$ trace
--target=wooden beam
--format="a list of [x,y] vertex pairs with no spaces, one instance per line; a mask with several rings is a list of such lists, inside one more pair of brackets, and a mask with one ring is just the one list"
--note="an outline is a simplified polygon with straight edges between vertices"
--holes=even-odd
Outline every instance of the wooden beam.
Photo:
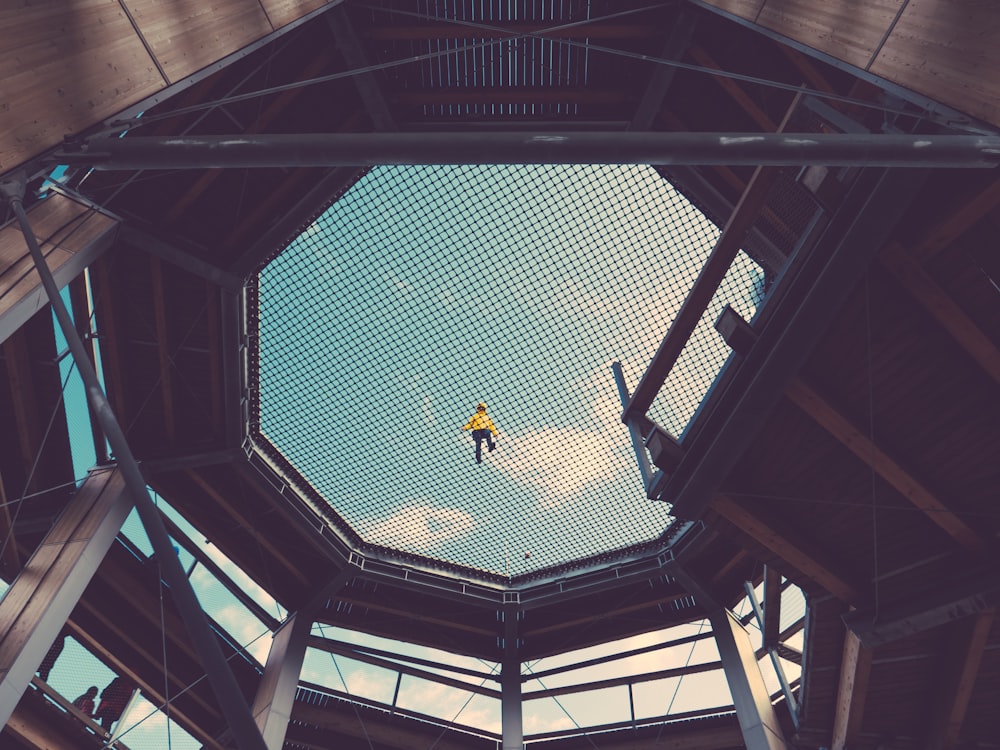
[[987,641],[994,622],[995,608],[973,616],[965,618],[953,624],[945,649],[947,660],[943,671],[936,675],[938,699],[931,720],[931,726],[925,747],[929,750],[954,750],[958,745],[959,736],[973,691]]
[[[716,82],[750,117],[764,132],[776,132],[779,128],[777,123],[752,100],[735,80],[727,77],[705,74]],[[721,68],[704,48],[696,44],[690,46],[689,53],[692,59],[699,65],[710,70],[721,71]]]
[[871,462],[876,473],[893,487],[953,539],[960,546],[980,557],[990,556],[990,547],[986,540],[962,520],[930,491],[829,403],[800,379],[794,378],[786,390],[786,397],[867,465]]
[[259,533],[255,524],[244,514],[238,509],[236,504],[228,499],[198,472],[189,470],[184,473],[234,520],[249,533],[254,537],[258,544],[277,560],[291,575],[303,585],[311,584],[311,579],[294,565],[280,548],[271,541],[267,535]]
[[972,196],[966,196],[958,204],[956,208],[922,235],[923,240],[911,249],[910,255],[917,264],[923,265],[936,256],[974,224],[991,212],[996,206],[1000,205],[1000,178],[982,191]]
[[0,539],[10,540],[3,547],[3,554],[0,558],[0,567],[6,580],[12,580],[22,568],[17,540],[13,533],[11,508],[8,504],[8,500],[2,473],[0,473]]
[[1000,352],[993,342],[962,309],[923,269],[920,264],[899,243],[893,242],[885,247],[879,257],[880,262],[894,277],[897,281],[954,339],[986,372],[994,381],[1000,384]]
[[170,336],[166,306],[166,298],[161,259],[157,256],[149,256],[148,258],[152,280],[152,292],[159,367],[160,373],[159,377],[164,430],[167,444],[173,446],[176,440],[175,405],[173,381],[173,365],[171,353]]
[[857,589],[847,579],[819,560],[803,546],[778,532],[769,524],[729,497],[719,494],[711,501],[710,508],[731,523],[742,532],[756,541],[800,573],[814,581],[835,596],[845,602],[853,601],[857,596]]
[[840,677],[837,692],[831,750],[845,750],[854,746],[860,732],[866,700],[872,661],[872,651],[862,645],[857,636],[852,631],[846,630],[842,655]]
[[[466,624],[457,620],[420,614],[404,606],[392,606],[374,601],[341,595],[336,595],[336,601],[391,615],[396,618],[430,624],[442,628],[491,637],[497,636],[500,630],[488,629]],[[315,614],[316,621],[335,626],[342,625],[334,619],[326,617],[327,610],[320,609]]]
[[30,357],[26,339],[27,331],[23,329],[4,341],[2,346],[9,384],[16,436],[23,472],[26,479],[25,491],[32,492],[39,488],[39,478],[37,472],[32,473],[37,453],[41,448],[41,426],[44,422],[40,417],[37,405],[34,376],[32,372]]
[[726,562],[717,569],[710,580],[710,584],[714,587],[718,586],[731,573],[743,563],[750,554],[744,549],[740,549]]
[[570,628],[575,628],[581,625],[592,623],[658,606],[662,604],[667,604],[689,597],[689,592],[681,591],[669,596],[597,613],[573,619],[562,620],[558,623],[540,628],[525,628],[524,632],[533,637]]
[[0,601],[0,727],[5,724],[42,660],[86,588],[120,529],[132,506],[122,477],[118,471],[92,472],[62,512],[53,526]]

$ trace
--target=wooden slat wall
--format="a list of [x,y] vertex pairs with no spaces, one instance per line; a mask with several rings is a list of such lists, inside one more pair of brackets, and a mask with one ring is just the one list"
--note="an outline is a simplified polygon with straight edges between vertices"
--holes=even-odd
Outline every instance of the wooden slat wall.
[[[36,236],[41,243],[50,269],[54,274],[79,251],[103,233],[112,229],[116,221],[105,215],[92,211],[85,206],[56,193],[29,210],[29,218]],[[0,318],[41,284],[18,226],[10,224],[0,229]]]
[[708,4],[878,75],[892,82],[992,124],[1000,125],[1000,5],[990,0],[814,0],[763,0],[763,4],[750,0],[702,0]]
[[886,30],[890,27],[902,0],[833,0],[822,2],[815,0],[767,0],[756,20],[760,25],[861,68],[867,68]]
[[273,30],[260,3],[243,0],[215,0],[211,4],[199,0],[128,0],[128,6],[139,30],[171,83],[177,81],[215,61],[249,44]]
[[65,135],[80,132],[333,0],[192,0],[10,0],[0,4],[0,174],[8,171],[59,143]]
[[946,2],[942,0],[910,0],[870,68],[871,72],[920,92],[932,98],[990,123],[1000,124],[1000,4],[992,0],[965,0],[961,2]]
[[0,2],[0,172],[8,171],[26,159],[59,142],[65,134],[76,132],[151,94],[166,85],[117,0],[40,0],[30,2]]
[[329,2],[329,0],[261,0],[262,5],[271,23],[275,28],[279,28],[295,20]]

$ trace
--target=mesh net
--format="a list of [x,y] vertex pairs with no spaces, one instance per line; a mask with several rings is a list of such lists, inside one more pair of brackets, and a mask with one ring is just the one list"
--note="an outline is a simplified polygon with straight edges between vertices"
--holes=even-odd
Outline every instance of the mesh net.
[[[630,386],[638,381],[717,238],[718,230],[649,166],[454,166],[374,168],[259,274],[259,429],[366,542],[505,575],[518,575],[654,539],[670,521],[668,506],[646,500],[624,425],[610,363],[620,359]],[[494,452],[484,443],[479,465],[471,432],[461,430],[483,400],[498,433]],[[736,286],[757,276],[739,271]]]

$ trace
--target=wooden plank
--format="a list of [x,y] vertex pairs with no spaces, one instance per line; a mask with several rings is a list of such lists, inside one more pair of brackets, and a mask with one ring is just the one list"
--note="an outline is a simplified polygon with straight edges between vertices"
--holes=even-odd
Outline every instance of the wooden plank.
[[881,40],[892,24],[902,0],[870,0],[848,3],[819,0],[767,0],[757,18],[757,22],[762,26],[862,69],[866,69]]
[[909,251],[911,256],[918,264],[925,264],[948,246],[968,229],[990,213],[1000,202],[1000,178],[985,189],[970,196],[964,196],[953,210],[927,231],[922,234],[923,239]]
[[273,29],[260,3],[240,0],[215,0],[210,3],[186,2],[172,2],[168,0],[129,0],[129,8],[137,27],[171,83],[179,80],[270,33]]
[[873,469],[916,507],[924,511],[929,519],[938,526],[963,548],[981,557],[990,555],[990,546],[987,542],[887,453],[876,445],[830,404],[800,379],[793,379],[786,391],[787,397],[849,450],[867,465],[873,463]]
[[0,603],[0,725],[5,724],[25,687],[94,574],[131,508],[123,480],[117,471],[91,474],[29,561]]
[[[113,243],[117,230],[117,222],[104,214],[91,211],[81,211],[82,206],[74,201],[56,195],[32,207],[28,214],[35,232],[39,237],[49,267],[58,286],[63,287],[74,279]],[[10,225],[0,230],[0,342],[10,337],[48,302],[19,229]]]
[[831,750],[845,750],[850,747],[854,747],[860,733],[867,696],[872,660],[872,651],[862,645],[859,638],[849,629],[845,634],[839,682],[837,690]]
[[273,27],[277,29],[295,20],[316,9],[328,4],[338,4],[327,0],[260,0],[260,3],[265,11]]
[[755,21],[758,15],[765,4],[766,0],[703,0],[706,4],[717,8],[727,13],[729,13],[750,21]]
[[890,243],[879,256],[880,262],[896,279],[901,286],[923,307],[984,370],[996,382],[1000,385],[1000,351],[990,338],[977,326],[947,292],[942,289],[898,243]]
[[997,31],[1000,26],[1000,4],[993,2],[948,2],[944,0],[909,0],[899,19],[870,68],[871,72],[973,116],[1000,125],[1000,46],[997,42]]
[[857,589],[829,566],[821,562],[805,548],[789,538],[774,530],[772,525],[758,517],[729,497],[721,495],[715,497],[710,504],[711,509],[727,520],[743,532],[808,578],[814,581],[838,598],[846,602],[854,600],[857,596]]
[[927,750],[954,750],[958,745],[959,736],[979,670],[985,648],[994,620],[995,610],[991,609],[974,616],[965,618],[953,624],[945,651],[947,659],[942,672],[937,675],[937,698],[931,721],[931,728],[926,744]]
[[35,0],[31,2],[0,2],[0,27],[3,31],[3,42],[0,46],[0,112],[4,112],[5,121],[0,133],[0,173],[59,143],[66,134],[78,132],[160,89],[165,83],[117,0]]

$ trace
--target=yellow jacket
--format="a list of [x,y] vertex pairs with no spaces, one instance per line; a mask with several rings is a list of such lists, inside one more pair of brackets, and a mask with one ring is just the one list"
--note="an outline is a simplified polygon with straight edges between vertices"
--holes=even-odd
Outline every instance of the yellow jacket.
[[478,412],[472,416],[467,424],[462,427],[462,430],[474,430],[489,429],[495,437],[498,433],[490,417],[484,412],[480,413]]

